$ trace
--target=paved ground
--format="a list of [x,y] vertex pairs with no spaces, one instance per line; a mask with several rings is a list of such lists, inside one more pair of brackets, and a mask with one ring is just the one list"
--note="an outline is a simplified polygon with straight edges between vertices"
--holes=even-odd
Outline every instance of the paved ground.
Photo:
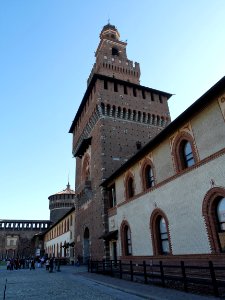
[[88,273],[86,267],[62,266],[60,272],[55,271],[52,273],[47,272],[44,268],[33,270],[26,269],[10,271],[5,270],[5,267],[1,267],[0,272],[0,299],[14,299],[18,300],[39,299],[54,300],[69,299],[83,300],[90,299],[101,300],[105,299],[110,300],[138,300],[142,299],[163,300],[211,300],[219,298],[200,296],[181,292],[176,290],[160,288],[155,286],[140,284],[101,275]]

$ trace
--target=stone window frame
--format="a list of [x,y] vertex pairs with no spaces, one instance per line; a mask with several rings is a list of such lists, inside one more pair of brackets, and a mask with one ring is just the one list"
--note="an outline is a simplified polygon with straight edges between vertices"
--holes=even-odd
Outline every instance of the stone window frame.
[[218,218],[216,212],[216,208],[220,199],[225,197],[225,189],[221,187],[212,187],[206,194],[203,201],[202,208],[202,214],[205,222],[207,234],[208,234],[208,238],[212,254],[213,253],[224,253],[221,251],[220,244],[218,234]]
[[[163,256],[168,255],[172,255],[172,247],[170,234],[169,225],[168,219],[165,213],[161,209],[157,208],[152,212],[150,220],[150,229],[152,241],[153,250],[153,254],[154,256],[163,255]],[[168,237],[169,247],[169,253],[165,254],[162,253],[161,246],[161,241],[159,229],[159,222],[160,218],[164,218],[166,225]]]
[[131,253],[129,254],[127,253],[128,251],[127,236],[125,235],[125,231],[127,227],[130,231],[130,236],[132,236],[131,228],[128,222],[129,221],[123,220],[123,222],[121,224],[120,228],[121,244],[122,256],[125,257],[132,256],[132,238],[130,238],[131,242]]
[[[143,191],[146,191],[156,185],[156,183],[155,168],[153,163],[150,159],[146,158],[142,164],[141,166],[141,170],[140,174],[141,178],[142,186]],[[152,170],[154,181],[153,185],[151,187],[147,187],[147,183],[145,169],[146,171],[147,166],[151,166],[150,167]]]
[[194,165],[198,162],[198,158],[197,151],[195,147],[194,140],[192,136],[188,133],[186,132],[182,132],[176,137],[174,142],[173,144],[172,155],[174,159],[175,167],[177,172],[180,172],[184,170],[190,168],[185,166],[184,157],[184,155],[185,154],[181,153],[182,144],[185,142],[189,142],[191,146],[194,161]]

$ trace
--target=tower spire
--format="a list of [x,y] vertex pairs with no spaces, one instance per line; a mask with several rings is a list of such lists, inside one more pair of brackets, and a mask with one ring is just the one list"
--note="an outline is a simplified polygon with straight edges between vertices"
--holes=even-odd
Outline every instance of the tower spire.
[[71,189],[70,188],[69,177],[69,172],[68,175],[68,179],[67,190]]

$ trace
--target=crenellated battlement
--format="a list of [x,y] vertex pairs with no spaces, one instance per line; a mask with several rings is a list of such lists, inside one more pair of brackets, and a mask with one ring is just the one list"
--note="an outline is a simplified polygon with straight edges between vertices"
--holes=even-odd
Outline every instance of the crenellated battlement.
[[139,63],[128,60],[126,62],[122,61],[121,61],[117,58],[113,58],[109,59],[106,57],[103,62],[96,62],[94,65],[87,81],[88,86],[94,74],[100,74],[130,82],[137,84],[140,84],[140,67]]

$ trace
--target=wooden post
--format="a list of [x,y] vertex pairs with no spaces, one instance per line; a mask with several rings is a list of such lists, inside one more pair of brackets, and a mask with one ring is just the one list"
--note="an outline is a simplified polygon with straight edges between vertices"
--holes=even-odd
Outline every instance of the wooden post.
[[186,292],[188,292],[187,285],[186,274],[185,270],[184,261],[181,261],[181,267],[182,275],[184,290]]
[[209,266],[211,277],[213,287],[214,293],[215,296],[218,297],[219,297],[218,285],[217,284],[215,272],[212,261],[209,261]]
[[122,263],[120,259],[119,263],[120,277],[121,280],[122,278]]
[[162,286],[165,287],[165,282],[164,273],[162,261],[160,261],[160,268],[161,278]]
[[94,262],[96,263],[96,273],[98,273],[98,271],[99,261]]
[[144,261],[143,260],[143,264],[144,276],[144,283],[147,284],[148,283],[147,278],[146,266],[146,262]]
[[111,276],[113,276],[113,263],[111,259],[110,261],[110,268]]
[[91,274],[93,271],[93,261],[91,259],[91,266],[90,264]]
[[103,275],[105,272],[105,266],[104,259],[102,260],[103,270]]
[[131,275],[130,280],[133,281],[133,265],[131,260],[130,262],[130,277]]

